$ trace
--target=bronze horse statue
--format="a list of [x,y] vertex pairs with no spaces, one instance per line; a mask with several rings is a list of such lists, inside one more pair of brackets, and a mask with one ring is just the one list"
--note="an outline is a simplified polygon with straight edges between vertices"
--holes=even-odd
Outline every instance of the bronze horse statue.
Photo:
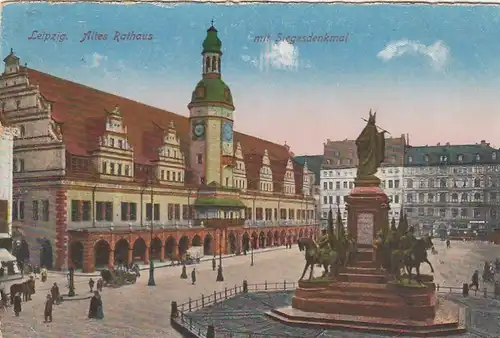
[[314,265],[318,265],[323,266],[324,270],[322,277],[327,275],[333,273],[333,269],[337,262],[337,252],[326,249],[320,249],[317,244],[313,239],[309,238],[300,238],[297,242],[300,251],[305,251],[305,257],[306,263],[302,274],[299,280],[303,280],[303,279],[308,268],[310,268],[310,272],[308,280],[312,280]]
[[434,248],[431,237],[429,236],[425,236],[416,240],[413,246],[409,251],[409,253],[405,255],[404,260],[404,264],[407,271],[410,284],[412,279],[412,271],[414,267],[416,271],[415,280],[420,281],[420,265],[423,263],[427,263],[431,269],[431,273],[435,273],[432,265],[428,259],[427,252],[430,249]]

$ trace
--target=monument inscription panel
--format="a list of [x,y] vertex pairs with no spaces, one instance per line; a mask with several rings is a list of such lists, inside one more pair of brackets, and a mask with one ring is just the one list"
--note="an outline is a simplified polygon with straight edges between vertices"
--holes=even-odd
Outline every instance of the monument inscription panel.
[[370,245],[373,244],[373,240],[374,234],[373,235],[374,219],[374,215],[370,213],[359,213],[357,221],[357,244],[366,244]]

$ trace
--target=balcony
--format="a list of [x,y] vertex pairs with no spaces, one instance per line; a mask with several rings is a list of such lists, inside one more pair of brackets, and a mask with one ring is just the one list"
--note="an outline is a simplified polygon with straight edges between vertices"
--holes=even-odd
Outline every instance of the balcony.
[[208,228],[221,228],[235,226],[241,226],[245,225],[245,219],[229,219],[214,218],[210,219],[194,219],[192,222],[193,226],[202,226]]
[[259,221],[247,220],[245,222],[245,227],[273,227],[284,226],[282,227],[291,226],[298,226],[313,225],[317,225],[319,221],[312,219],[310,220],[257,220]]

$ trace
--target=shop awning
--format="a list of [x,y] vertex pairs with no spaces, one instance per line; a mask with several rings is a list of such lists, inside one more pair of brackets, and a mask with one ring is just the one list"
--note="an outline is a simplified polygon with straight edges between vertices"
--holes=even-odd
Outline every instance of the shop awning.
[[1,248],[0,249],[0,262],[12,262],[17,260],[16,257],[11,254],[8,250]]

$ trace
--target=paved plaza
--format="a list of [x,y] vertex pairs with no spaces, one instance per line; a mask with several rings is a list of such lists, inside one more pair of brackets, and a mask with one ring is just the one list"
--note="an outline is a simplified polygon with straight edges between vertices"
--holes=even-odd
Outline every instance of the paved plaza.
[[[198,272],[196,285],[191,285],[190,280],[180,280],[180,267],[167,267],[156,270],[156,287],[147,287],[148,271],[143,271],[141,277],[135,285],[129,285],[117,289],[105,288],[102,294],[104,306],[105,319],[101,321],[87,319],[89,300],[65,302],[54,309],[54,323],[43,324],[43,312],[45,296],[54,280],[59,283],[63,292],[67,277],[59,274],[51,275],[47,283],[37,282],[37,292],[30,303],[23,303],[23,311],[17,319],[11,311],[1,314],[2,322],[2,330],[4,337],[57,337],[61,338],[72,337],[181,337],[171,328],[169,320],[171,301],[185,302],[189,298],[197,299],[203,294],[211,294],[214,290],[221,291],[226,287],[233,287],[241,284],[245,278],[250,283],[260,283],[265,281],[280,282],[284,280],[296,281],[301,274],[304,264],[303,252],[299,252],[298,247],[255,254],[255,265],[250,267],[250,255],[228,258],[223,260],[225,283],[216,283],[216,272],[212,271],[210,260],[194,266]],[[435,278],[437,283],[446,286],[458,286],[469,280],[473,270],[482,268],[483,261],[500,257],[500,247],[489,244],[468,242],[462,243],[453,242],[451,249],[446,249],[442,241],[436,240],[435,244],[439,254],[429,256],[436,270]],[[478,298],[474,300],[461,300],[471,302],[470,306],[476,308],[481,305],[490,312],[476,312],[475,319],[477,327],[490,320],[500,306],[494,301]],[[79,295],[88,293],[88,277],[80,277],[76,278],[76,291]],[[342,333],[339,337],[356,337],[355,333]],[[469,337],[485,336],[478,333]],[[316,268],[317,274],[322,269]],[[246,323],[251,323],[247,317]],[[189,274],[192,267],[188,267]]]

